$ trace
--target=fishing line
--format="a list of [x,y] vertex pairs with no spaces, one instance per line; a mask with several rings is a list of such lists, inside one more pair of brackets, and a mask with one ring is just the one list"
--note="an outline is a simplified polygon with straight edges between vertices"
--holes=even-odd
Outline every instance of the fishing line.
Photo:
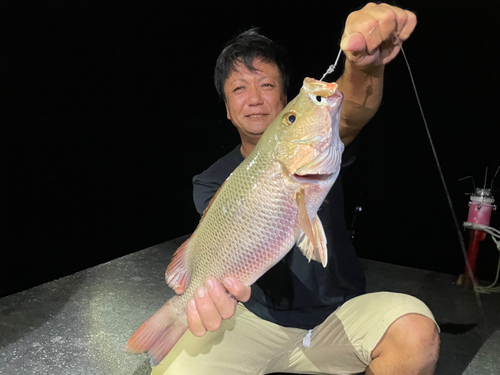
[[[472,268],[467,258],[467,252],[464,239],[461,230],[461,228],[458,222],[451,198],[444,176],[429,128],[424,113],[410,66],[402,45],[402,43],[397,35],[393,32],[393,43],[399,46],[407,66],[409,74],[420,111],[434,157],[445,192],[448,203],[457,232],[462,252],[470,278],[473,284],[477,302],[482,312],[485,319],[484,312],[479,294],[477,290],[478,286],[478,283],[473,276]],[[325,76],[333,72],[339,60],[342,50],[340,49],[334,64],[329,66],[329,67],[320,80],[321,82]]]
[[431,147],[436,163],[450,209],[457,232],[469,276],[473,284],[476,297],[478,304],[482,311],[483,311],[482,305],[479,293],[476,290],[478,283],[475,278],[470,264],[467,257],[467,252],[461,228],[458,222],[451,198],[438,157],[426,119],[424,113],[410,66],[401,42],[396,35],[396,43],[400,46],[402,54],[406,63],[416,98]]
[[336,65],[337,65],[341,55],[342,51],[342,49],[340,48],[336,59],[334,64],[330,65],[327,70],[323,75],[321,79],[319,80],[322,81],[325,77],[327,75],[333,73],[333,72],[335,69]]

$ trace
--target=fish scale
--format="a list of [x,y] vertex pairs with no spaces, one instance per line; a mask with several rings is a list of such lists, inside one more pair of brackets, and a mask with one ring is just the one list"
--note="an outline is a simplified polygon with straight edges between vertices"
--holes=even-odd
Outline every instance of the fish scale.
[[[248,177],[269,168],[269,164],[281,173],[281,167],[275,163],[271,163],[262,156],[248,157],[241,168],[234,172],[227,181],[238,187],[233,189],[223,188],[204,219],[208,224],[198,230],[196,240],[196,246],[202,256],[196,262],[204,266],[196,278],[191,280],[192,285],[201,285],[207,276],[228,275],[236,277],[244,283],[250,286],[262,273],[263,267],[269,268],[276,255],[270,254],[270,249],[280,252],[287,252],[294,242],[294,234],[297,230],[297,225],[290,226],[289,216],[296,216],[296,210],[282,211],[276,208],[290,206],[292,193],[299,185],[291,183],[288,189],[284,186],[283,179],[268,178],[269,174],[274,177],[275,173],[264,173],[262,178],[270,181],[257,181],[264,187],[255,194],[253,188],[254,182]],[[223,267],[214,262],[205,262],[216,254],[223,254],[227,261]],[[239,203],[243,199],[245,203],[245,212],[239,221],[235,219]],[[233,215],[225,214],[221,208],[231,206],[229,210]],[[262,230],[265,228],[277,228],[272,232]],[[274,204],[261,204],[270,200]],[[234,248],[241,248],[240,252],[235,252]],[[185,294],[191,294],[189,287]],[[213,233],[221,234],[214,238]],[[283,240],[288,237],[288,241]]]
[[269,126],[252,152],[232,173],[211,201],[194,233],[177,251],[166,273],[167,283],[182,295],[172,298],[135,332],[128,342],[128,350],[134,352],[148,352],[153,364],[160,362],[187,329],[186,305],[193,298],[195,290],[211,275],[221,281],[228,276],[232,276],[249,286],[287,254],[296,242],[306,258],[322,262],[325,267],[327,261],[326,240],[321,223],[316,213],[339,173],[341,156],[344,147],[339,136],[339,118],[342,95],[337,90],[337,85],[306,78],[298,96],[290,102]]

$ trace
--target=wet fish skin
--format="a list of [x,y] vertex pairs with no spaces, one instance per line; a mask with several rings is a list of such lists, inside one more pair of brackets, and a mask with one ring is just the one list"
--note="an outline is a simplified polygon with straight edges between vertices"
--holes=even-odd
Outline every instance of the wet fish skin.
[[342,96],[335,83],[328,83],[307,78],[298,96],[291,101],[270,125],[252,152],[228,178],[211,201],[194,233],[185,243],[180,246],[166,272],[166,283],[182,295],[173,297],[136,331],[127,344],[128,350],[134,352],[148,352],[153,364],[158,363],[164,358],[187,329],[186,305],[207,277],[213,276],[220,280],[228,276],[236,277],[246,285],[251,285],[286,254],[296,242],[309,260],[314,259],[326,265],[326,238],[316,213],[338,175],[340,169],[341,155],[344,147],[339,136],[339,124]]

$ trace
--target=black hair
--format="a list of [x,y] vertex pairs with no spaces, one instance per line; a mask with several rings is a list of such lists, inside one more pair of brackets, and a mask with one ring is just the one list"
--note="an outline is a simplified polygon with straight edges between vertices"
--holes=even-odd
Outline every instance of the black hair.
[[253,64],[255,58],[259,58],[268,63],[274,63],[278,68],[280,73],[283,92],[286,96],[289,85],[289,77],[285,69],[286,61],[286,53],[285,49],[268,38],[260,34],[257,28],[252,28],[234,37],[228,42],[218,58],[216,63],[214,75],[214,81],[218,94],[223,101],[226,101],[224,90],[224,86],[225,82],[237,64],[242,63],[248,70],[252,72],[256,70]]

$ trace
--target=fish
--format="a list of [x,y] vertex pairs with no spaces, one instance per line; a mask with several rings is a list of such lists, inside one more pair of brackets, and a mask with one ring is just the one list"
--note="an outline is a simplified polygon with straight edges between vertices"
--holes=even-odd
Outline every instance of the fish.
[[125,349],[134,353],[147,352],[153,365],[157,364],[165,357],[188,328],[186,308],[197,287],[202,286],[205,279],[211,275],[220,281],[229,276],[235,277],[248,287],[286,255],[296,243],[308,260],[320,261],[325,268],[328,261],[325,233],[317,212],[339,173],[344,146],[339,135],[339,123],[343,96],[335,82],[330,83],[305,77],[299,93],[270,124],[253,150],[229,176],[211,200],[194,232],[176,251],[166,271],[166,283],[179,294],[171,298],[131,336]]

